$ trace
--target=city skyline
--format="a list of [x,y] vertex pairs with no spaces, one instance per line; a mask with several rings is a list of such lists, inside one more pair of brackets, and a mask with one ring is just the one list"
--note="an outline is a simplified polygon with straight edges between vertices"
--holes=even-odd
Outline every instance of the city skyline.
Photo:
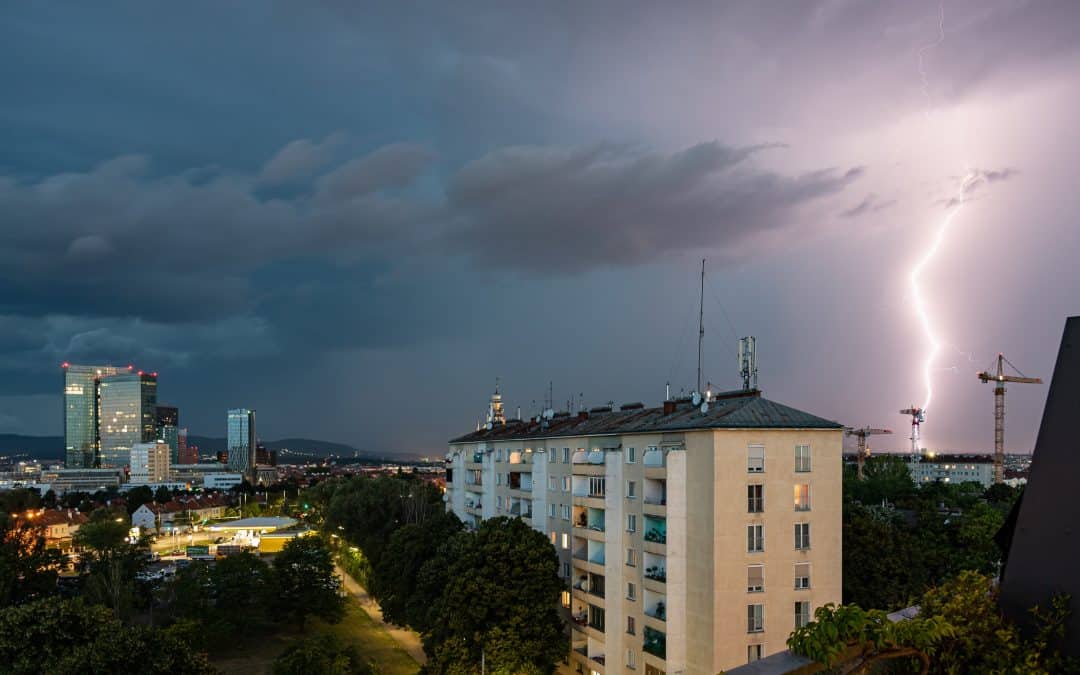
[[[113,8],[16,6],[0,30],[0,53],[22,66],[0,77],[10,95],[0,132],[6,151],[0,170],[0,266],[0,432],[61,436],[64,404],[54,380],[57,363],[142,363],[161,371],[190,431],[219,434],[221,413],[240,402],[259,410],[265,437],[322,437],[373,450],[433,453],[479,418],[498,376],[508,411],[539,409],[552,381],[557,407],[584,394],[585,405],[662,400],[665,384],[688,392],[694,385],[700,259],[706,258],[704,372],[718,390],[737,388],[736,339],[757,336],[761,386],[768,398],[854,426],[892,427],[894,436],[874,439],[883,450],[904,450],[907,424],[897,410],[923,402],[928,341],[913,305],[909,277],[959,194],[964,204],[922,272],[920,288],[941,348],[931,370],[936,392],[922,435],[928,448],[985,453],[993,448],[993,393],[975,377],[1002,351],[1028,375],[1049,377],[1063,318],[1074,313],[1080,280],[1064,273],[1080,248],[1072,177],[1080,167],[1068,112],[1080,98],[1075,3],[962,2],[918,3],[883,6],[826,2],[679,7],[503,8],[474,23],[469,12],[386,8],[362,14],[338,5],[228,10],[207,27],[200,7],[175,6],[155,16]],[[1007,452],[1031,451],[1047,387],[1010,388],[1004,433]]]

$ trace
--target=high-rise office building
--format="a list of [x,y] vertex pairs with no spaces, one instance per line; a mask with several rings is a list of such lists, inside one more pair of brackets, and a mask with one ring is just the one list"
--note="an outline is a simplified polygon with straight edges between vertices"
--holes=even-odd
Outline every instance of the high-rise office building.
[[156,420],[155,424],[156,440],[164,440],[170,449],[170,459],[173,464],[179,463],[179,412],[177,407],[165,405],[156,405]]
[[134,444],[130,452],[130,481],[135,484],[161,483],[169,480],[171,463],[170,458],[171,450],[163,441],[157,440],[152,442]]
[[256,453],[256,436],[255,411],[244,408],[227,410],[227,438],[228,466],[235,471],[241,472],[250,479],[254,476]]
[[68,469],[89,468],[96,466],[100,446],[99,429],[100,405],[99,383],[101,378],[127,371],[112,366],[77,365],[66,363],[62,365],[64,372],[64,400],[65,464]]
[[841,425],[763,398],[759,390],[749,389],[720,395],[665,401],[662,407],[648,408],[639,403],[572,413],[551,411],[530,420],[492,420],[476,431],[451,441],[447,460],[447,505],[471,528],[487,517],[520,517],[547,537],[557,552],[565,590],[561,597],[571,635],[570,665],[579,672],[703,673],[723,671],[785,649],[788,634],[810,620],[816,607],[841,601]]
[[123,467],[129,464],[131,451],[135,444],[156,441],[157,374],[139,372],[124,372],[104,377],[99,381],[100,401],[99,431],[100,440],[99,465],[103,468]]

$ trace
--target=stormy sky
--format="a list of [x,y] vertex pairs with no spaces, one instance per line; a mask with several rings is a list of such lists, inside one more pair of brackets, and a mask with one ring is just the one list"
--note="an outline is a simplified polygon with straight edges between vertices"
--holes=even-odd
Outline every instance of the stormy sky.
[[[675,391],[694,387],[700,259],[707,258],[704,372],[716,389],[736,388],[736,338],[758,336],[761,388],[773,399],[852,425],[888,426],[899,432],[877,446],[904,448],[908,422],[896,411],[926,398],[921,369],[931,345],[915,313],[909,277],[951,209],[959,209],[919,278],[939,350],[931,374],[935,393],[923,437],[931,448],[985,452],[992,448],[992,389],[974,378],[1001,350],[1028,375],[1050,376],[1065,316],[1078,312],[1080,134],[1074,128],[1080,93],[1080,3],[1011,0],[916,1],[810,0],[766,3],[387,3],[8,3],[0,14],[0,432],[61,434],[60,362],[134,364],[160,373],[160,399],[181,407],[182,424],[196,434],[223,435],[226,407],[254,407],[263,438],[305,435],[377,450],[438,454],[446,439],[472,429],[498,376],[510,409],[538,410],[552,381],[557,408],[582,394],[587,405],[661,400],[668,380]],[[1016,385],[1008,392],[1007,450],[1028,451],[1033,443],[1047,387]]]

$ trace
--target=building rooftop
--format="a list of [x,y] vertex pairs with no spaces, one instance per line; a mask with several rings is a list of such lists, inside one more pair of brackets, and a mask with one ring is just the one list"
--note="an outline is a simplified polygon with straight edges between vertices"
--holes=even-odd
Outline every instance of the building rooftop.
[[211,526],[212,530],[283,529],[296,525],[298,521],[292,518],[284,517],[251,517],[242,519],[218,523]]
[[550,419],[511,420],[452,439],[449,443],[462,443],[519,439],[673,432],[706,429],[784,428],[819,429],[843,429],[841,424],[762,398],[759,390],[719,393],[704,412],[688,398],[667,401],[662,407],[646,408],[640,404],[626,404],[617,409],[608,407],[596,408],[573,415],[565,412],[557,413]]
[[935,453],[926,455],[921,458],[921,463],[938,464],[993,464],[995,458],[991,455],[985,454],[939,454]]

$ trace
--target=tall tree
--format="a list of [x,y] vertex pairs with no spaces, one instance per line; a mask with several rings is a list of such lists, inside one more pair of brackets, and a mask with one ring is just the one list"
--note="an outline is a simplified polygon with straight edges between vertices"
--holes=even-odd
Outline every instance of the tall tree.
[[443,512],[428,518],[425,522],[405,525],[394,532],[380,558],[379,566],[373,570],[369,591],[378,599],[385,619],[393,623],[412,626],[416,630],[421,632],[427,629],[426,620],[430,599],[426,594],[418,592],[418,576],[423,565],[434,557],[444,543],[462,530],[462,523],[454,514]]
[[32,519],[15,517],[7,513],[0,512],[0,607],[6,607],[49,595],[56,590],[57,573],[63,561],[63,557],[58,550],[46,548],[44,527]]
[[565,655],[568,648],[557,606],[563,585],[558,576],[558,557],[548,539],[519,519],[502,517],[485,520],[475,532],[462,532],[454,536],[421,570],[420,589],[432,598],[423,645],[431,658],[424,673],[453,673],[476,668],[483,653],[492,672],[552,672]]
[[332,551],[321,538],[313,536],[300,536],[290,541],[273,561],[277,605],[281,615],[289,617],[296,621],[302,630],[308,616],[315,616],[332,623],[339,622],[344,615],[344,600],[339,593],[340,579],[335,575]]
[[293,644],[275,660],[273,670],[274,675],[367,675],[377,672],[361,656],[353,646],[343,644],[330,634],[324,634],[304,639]]

